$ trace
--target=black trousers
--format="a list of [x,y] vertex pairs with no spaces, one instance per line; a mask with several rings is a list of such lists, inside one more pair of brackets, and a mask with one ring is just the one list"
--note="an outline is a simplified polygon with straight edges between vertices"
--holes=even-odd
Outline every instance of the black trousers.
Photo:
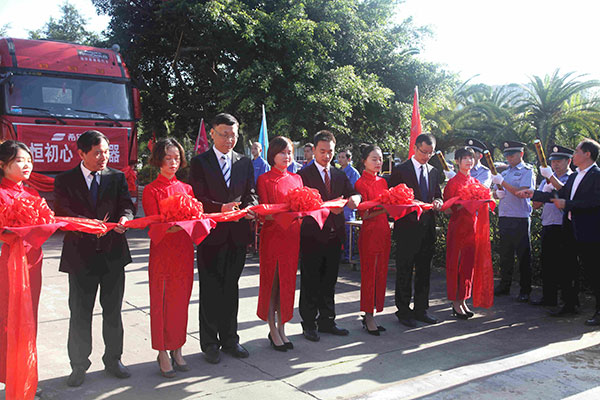
[[541,259],[543,294],[543,299],[549,303],[557,304],[558,293],[558,289],[561,282],[560,278],[561,270],[569,266],[567,263],[567,258],[565,254],[563,230],[561,225],[548,225],[542,227]]
[[84,272],[76,274],[69,274],[69,299],[70,317],[68,337],[68,353],[72,369],[81,368],[87,370],[91,364],[89,359],[92,349],[92,319],[97,291],[100,287],[100,303],[102,307],[102,330],[105,347],[105,351],[102,359],[106,366],[120,360],[123,350],[123,328],[121,312],[124,289],[125,277],[123,268],[113,268],[101,275],[89,275]]
[[586,281],[590,284],[596,300],[596,304],[595,308],[596,312],[600,312],[600,269],[598,263],[598,250],[600,247],[600,243],[596,242],[577,242],[577,248],[578,256],[584,271]]
[[501,281],[500,285],[505,288],[510,288],[512,282],[512,278],[515,262],[515,255],[518,260],[520,275],[520,294],[529,294],[531,291],[531,254],[530,231],[530,218],[500,217],[498,225],[499,229],[499,238],[500,267]]
[[246,245],[239,246],[229,241],[221,245],[210,246],[201,244],[197,247],[197,266],[199,275],[200,293],[199,321],[200,329],[200,339],[201,349],[205,351],[208,345],[216,344],[225,347],[230,347],[239,342],[239,337],[237,333],[237,321],[239,302],[239,291],[238,282],[244,266],[246,257]]
[[[410,229],[400,230],[396,238],[396,271],[395,294],[395,304],[398,310],[396,314],[398,318],[405,318],[423,315],[429,307],[430,277],[430,272],[435,240],[435,233],[430,225],[434,223],[432,218],[423,215],[421,220]],[[414,271],[414,311],[410,307],[410,302],[413,297],[413,269]]]
[[303,329],[314,329],[318,326],[323,327],[329,327],[335,325],[335,309],[334,298],[341,254],[341,240],[337,236],[331,238],[325,243],[306,237],[302,237],[300,249],[301,285],[299,304],[299,310],[302,321]]

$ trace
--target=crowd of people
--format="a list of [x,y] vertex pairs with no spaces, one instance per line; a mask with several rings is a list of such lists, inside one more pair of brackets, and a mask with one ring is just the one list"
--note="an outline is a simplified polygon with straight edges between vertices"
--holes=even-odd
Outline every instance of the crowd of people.
[[[517,301],[557,307],[561,290],[562,306],[551,313],[558,317],[578,313],[578,259],[584,267],[596,297],[596,312],[585,324],[600,326],[600,272],[595,264],[594,250],[600,243],[600,170],[596,164],[600,145],[586,138],[574,150],[551,145],[550,166],[540,168],[544,180],[536,190],[534,168],[523,161],[525,144],[506,140],[501,146],[509,168],[495,175],[480,162],[486,145],[473,138],[455,152],[456,172],[444,171],[448,180],[442,193],[442,174],[428,162],[435,153],[436,141],[430,133],[416,137],[413,156],[395,167],[387,180],[382,177],[383,153],[375,143],[360,147],[359,173],[351,166],[352,154],[346,151],[336,153],[336,138],[330,131],[319,131],[304,149],[307,161],[303,167],[289,170],[294,161],[294,147],[290,139],[279,136],[270,141],[265,162],[259,142],[252,145],[252,159],[233,151],[238,139],[239,122],[230,114],[218,114],[211,123],[212,148],[190,160],[189,184],[178,181],[176,173],[187,164],[183,147],[173,138],[162,138],[154,145],[149,162],[160,170],[158,177],[144,188],[142,203],[146,215],[160,214],[160,201],[180,193],[194,196],[208,213],[222,213],[262,204],[282,204],[290,190],[305,187],[316,189],[324,201],[346,198],[346,208],[332,208],[322,226],[310,217],[295,219],[288,227],[277,223],[272,216],[260,217],[250,210],[241,221],[218,223],[195,249],[200,289],[200,345],[207,363],[219,364],[222,352],[241,359],[249,356],[238,335],[238,282],[245,263],[247,246],[254,240],[250,221],[262,222],[260,233],[260,280],[257,314],[268,325],[267,339],[275,351],[286,352],[295,348],[285,331],[285,324],[293,318],[297,270],[300,265],[299,314],[305,339],[319,342],[321,334],[348,335],[350,331],[336,324],[335,289],[343,248],[347,248],[346,221],[361,202],[378,200],[388,189],[403,185],[412,190],[415,200],[429,207],[396,219],[393,225],[385,207],[378,206],[358,211],[362,224],[358,243],[361,271],[360,308],[364,330],[376,337],[386,330],[373,316],[383,310],[391,245],[395,241],[395,314],[400,323],[408,327],[439,322],[428,312],[431,264],[436,234],[436,214],[442,211],[451,215],[448,227],[446,267],[447,293],[455,319],[466,320],[474,315],[466,301],[473,296],[474,305],[490,306],[493,297],[509,294],[516,257],[520,268],[520,289]],[[68,273],[70,318],[67,345],[72,370],[66,384],[80,387],[90,366],[92,312],[99,288],[105,347],[103,361],[107,372],[121,379],[131,375],[120,359],[123,351],[123,327],[121,310],[124,288],[124,267],[132,261],[125,234],[127,222],[135,217],[124,174],[109,167],[109,139],[97,130],[84,132],[77,141],[80,165],[55,177],[54,210],[57,216],[82,217],[117,223],[115,229],[101,236],[76,232],[65,233],[59,271]],[[188,309],[194,277],[194,242],[175,224],[159,242],[151,241],[148,264],[152,347],[156,351],[160,373],[167,379],[189,369],[181,350],[186,340]],[[24,143],[10,140],[0,144],[0,205],[9,204],[19,197],[40,195],[24,184],[33,169],[31,152]],[[463,205],[444,206],[466,187],[480,185],[488,188],[499,201],[500,284],[494,289],[484,271],[492,271],[487,202],[474,211]],[[531,208],[543,207],[542,220],[543,298],[531,300]],[[0,266],[0,349],[6,348],[7,296],[6,268],[10,245],[3,243]],[[42,252],[28,248],[33,312],[36,317],[41,281]],[[6,360],[0,360],[0,382],[6,378]],[[331,165],[336,154],[344,170]],[[4,231],[1,238],[5,243],[10,232]],[[571,162],[578,168],[571,174]]]

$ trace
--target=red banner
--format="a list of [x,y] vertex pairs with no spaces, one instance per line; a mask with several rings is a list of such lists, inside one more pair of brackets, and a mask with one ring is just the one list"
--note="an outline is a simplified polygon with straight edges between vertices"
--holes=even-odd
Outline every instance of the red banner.
[[[32,152],[34,167],[37,172],[55,172],[64,171],[75,167],[81,160],[77,152],[77,138],[88,128],[84,127],[16,124],[17,138],[29,146]],[[99,127],[98,130],[108,137],[110,152],[109,167],[121,169],[128,165],[128,146],[127,128],[107,127]]]

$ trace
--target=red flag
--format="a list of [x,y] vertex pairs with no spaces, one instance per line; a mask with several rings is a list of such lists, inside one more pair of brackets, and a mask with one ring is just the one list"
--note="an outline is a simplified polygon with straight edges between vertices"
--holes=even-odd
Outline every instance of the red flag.
[[412,116],[411,121],[411,131],[410,138],[409,151],[408,158],[411,158],[414,154],[414,148],[417,136],[419,136],[422,132],[421,121],[418,100],[418,87],[415,87]]
[[152,151],[155,143],[156,143],[156,135],[154,131],[152,137],[148,142],[148,144],[147,146],[150,151]]
[[202,118],[200,125],[199,131],[197,137],[194,151],[198,154],[200,154],[208,150],[209,148],[207,137],[204,124]]

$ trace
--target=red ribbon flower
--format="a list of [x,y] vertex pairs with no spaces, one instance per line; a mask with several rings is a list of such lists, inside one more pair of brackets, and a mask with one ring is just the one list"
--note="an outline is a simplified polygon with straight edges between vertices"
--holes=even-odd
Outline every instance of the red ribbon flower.
[[44,199],[35,196],[16,198],[12,204],[6,204],[0,207],[0,226],[11,227],[16,227],[46,224],[50,224],[55,222],[54,213],[48,206]]
[[405,184],[400,184],[391,188],[380,194],[376,201],[380,202],[383,204],[401,205],[406,204],[410,204],[414,202],[414,191]]
[[464,186],[459,189],[458,193],[458,197],[462,200],[487,200],[491,199],[490,192],[488,188],[481,184],[482,183],[476,182],[478,183],[469,184]]
[[312,211],[320,208],[323,203],[321,196],[317,189],[306,187],[298,187],[290,190],[286,195],[285,202],[289,207],[291,211],[295,212]]
[[202,203],[190,195],[183,193],[179,193],[160,201],[159,206],[161,218],[163,222],[185,221],[202,218],[204,212]]

